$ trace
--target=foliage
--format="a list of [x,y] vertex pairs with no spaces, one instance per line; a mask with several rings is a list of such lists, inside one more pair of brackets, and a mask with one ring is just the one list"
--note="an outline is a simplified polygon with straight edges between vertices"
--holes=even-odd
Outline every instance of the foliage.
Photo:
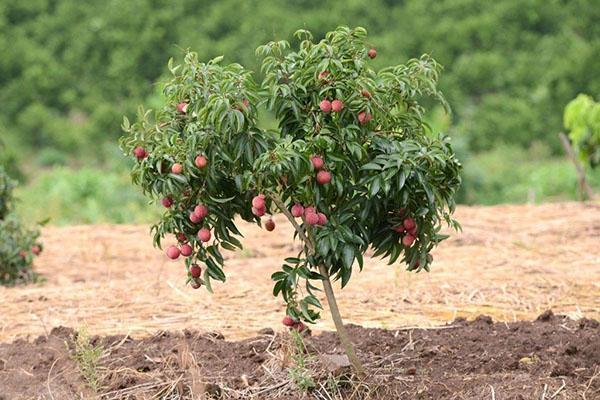
[[[281,295],[288,305],[288,314],[296,320],[315,321],[321,305],[313,293],[317,289],[312,282],[324,278],[319,269],[323,267],[344,286],[349,282],[355,263],[362,270],[364,253],[369,247],[391,263],[402,260],[410,271],[430,270],[431,258],[428,253],[447,236],[439,233],[444,223],[459,226],[451,217],[454,207],[453,196],[459,185],[460,164],[455,158],[447,137],[431,135],[423,121],[425,97],[446,105],[436,86],[441,67],[427,55],[404,64],[373,71],[367,53],[369,47],[364,29],[339,28],[320,42],[313,42],[311,34],[305,30],[297,31],[298,50],[292,51],[287,41],[270,42],[256,50],[263,59],[264,80],[258,86],[250,71],[237,64],[221,65],[221,56],[206,63],[199,62],[196,53],[188,52],[182,65],[168,64],[173,77],[164,86],[165,106],[154,113],[141,107],[135,124],[124,119],[123,128],[127,133],[120,142],[124,152],[138,157],[132,173],[133,182],[149,196],[164,203],[168,210],[153,228],[155,244],[159,246],[166,235],[175,234],[194,249],[185,262],[193,286],[205,285],[211,291],[211,280],[225,281],[221,248],[231,250],[242,247],[234,216],[261,224],[260,215],[278,211],[287,212],[295,204],[316,208],[306,212],[296,228],[304,246],[297,256],[286,259],[282,270],[273,274],[275,295]],[[277,117],[278,130],[265,130],[258,127],[257,109],[263,105]],[[321,111],[323,99],[344,101],[337,113]],[[204,264],[202,278],[192,277],[191,268],[197,263]],[[312,164],[314,156],[322,157],[325,165],[321,167]],[[171,247],[166,252],[176,259],[180,252]],[[198,163],[198,157],[205,157],[209,164]],[[323,216],[310,223],[318,211]],[[207,229],[212,233],[206,241]]]
[[32,269],[32,264],[34,256],[42,250],[41,244],[36,242],[39,235],[39,231],[26,228],[13,212],[13,203],[14,199],[12,193],[15,186],[15,182],[11,180],[0,166],[0,285],[8,285],[35,280],[36,276]]
[[580,158],[585,164],[594,168],[600,165],[600,103],[595,102],[590,96],[581,94],[569,103],[565,109],[564,116],[564,124],[566,128],[570,130],[569,136]]
[[102,357],[104,350],[100,344],[93,345],[86,328],[81,328],[72,336],[73,345],[74,345],[72,358],[78,365],[80,373],[94,393],[97,393],[100,388],[100,382],[101,380],[99,375],[100,359]]

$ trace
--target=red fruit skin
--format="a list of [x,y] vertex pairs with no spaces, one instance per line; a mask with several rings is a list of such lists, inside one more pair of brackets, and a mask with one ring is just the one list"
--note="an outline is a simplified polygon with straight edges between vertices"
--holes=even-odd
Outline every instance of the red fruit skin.
[[296,322],[293,318],[288,315],[287,315],[283,318],[282,323],[283,325],[287,327],[293,327],[296,323]]
[[34,245],[31,247],[31,251],[34,255],[38,256],[40,255],[42,251],[39,245]]
[[178,242],[183,243],[187,242],[187,238],[184,233],[180,232],[176,235]]
[[306,216],[308,214],[312,213],[316,213],[316,211],[315,207],[309,206],[304,209],[304,215]]
[[199,289],[201,287],[201,283],[196,281],[194,281],[191,283],[191,287],[194,289]]
[[415,239],[415,237],[409,234],[407,234],[402,238],[402,242],[404,246],[409,247],[414,243]]
[[271,219],[270,219],[265,222],[265,229],[268,231],[272,231],[274,230],[276,226],[274,221]]
[[193,252],[193,251],[192,247],[188,244],[183,244],[180,251],[181,255],[185,257],[189,257]]
[[409,231],[417,226],[413,218],[407,218],[403,221],[403,225],[406,230]]
[[25,259],[27,256],[27,252],[23,250],[19,251],[19,254],[21,258]]
[[212,235],[211,234],[210,230],[207,229],[207,228],[203,228],[199,230],[198,235],[198,239],[202,242],[206,242],[210,241]]
[[195,214],[201,219],[205,218],[208,214],[208,207],[202,204],[198,204],[194,209],[194,214]]
[[321,110],[323,113],[327,113],[331,112],[332,106],[331,102],[329,100],[325,99],[323,100],[322,100],[319,106]]
[[377,53],[376,49],[372,48],[368,51],[368,57],[372,59],[376,58],[377,54]]
[[337,100],[337,99],[331,102],[331,109],[332,111],[337,113],[341,112],[344,106],[343,102],[341,100]]
[[297,218],[301,217],[304,213],[304,208],[302,205],[298,204],[294,204],[291,209],[291,213],[293,217]]
[[170,208],[173,204],[173,199],[169,196],[167,197],[166,197],[161,200],[161,204],[166,208]]
[[359,113],[358,118],[359,122],[361,125],[365,125],[366,124],[372,120],[372,115],[363,111]]
[[182,114],[185,114],[187,110],[188,105],[189,104],[185,102],[181,102],[177,104],[177,111]]
[[327,224],[328,220],[326,215],[322,213],[319,213],[317,214],[318,218],[318,225],[323,225]]
[[133,152],[135,157],[139,160],[141,160],[145,159],[148,155],[148,154],[144,148],[140,146],[137,146],[134,150]]
[[392,231],[393,230],[398,233],[403,233],[405,232],[405,228],[402,225],[398,226],[392,227]]
[[208,163],[208,161],[206,157],[202,155],[200,155],[195,158],[195,163],[196,167],[201,169],[206,167]]
[[194,212],[191,212],[189,216],[190,221],[195,224],[200,222],[203,219]]
[[299,322],[295,324],[293,324],[295,325],[291,328],[297,330],[298,332],[302,332],[306,330],[307,328],[307,327],[303,322]]
[[180,255],[180,250],[175,246],[171,246],[167,248],[166,253],[167,257],[173,260],[176,260]]
[[320,170],[322,169],[324,165],[324,161],[322,157],[318,156],[314,156],[310,159],[314,169],[316,170]]
[[365,89],[364,88],[361,92],[362,96],[366,98],[371,98],[371,95],[369,91]]
[[180,174],[183,172],[183,167],[181,164],[177,163],[176,163],[172,165],[171,170],[172,173],[175,174],[179,175]]
[[319,219],[318,214],[314,213],[305,213],[305,219],[307,224],[310,225],[316,225],[319,223]]
[[319,75],[319,79],[323,79],[327,78],[328,74],[329,76],[329,71],[322,71]]
[[252,200],[252,207],[258,209],[265,208],[265,198],[260,196],[255,196]]
[[199,278],[201,275],[202,270],[201,267],[196,264],[195,264],[190,267],[190,272],[191,276],[195,279]]
[[256,216],[261,217],[265,215],[266,213],[266,209],[265,207],[261,208],[258,208],[252,207],[252,213]]
[[411,235],[415,237],[417,236],[418,231],[416,226],[411,229],[408,229],[407,232]]
[[331,180],[332,179],[331,174],[330,172],[321,170],[317,173],[316,180],[318,184],[323,185],[328,184]]

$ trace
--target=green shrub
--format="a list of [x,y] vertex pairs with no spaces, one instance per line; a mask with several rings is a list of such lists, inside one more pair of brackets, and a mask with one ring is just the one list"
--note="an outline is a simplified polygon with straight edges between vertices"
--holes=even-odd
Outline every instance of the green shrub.
[[564,124],[566,128],[570,130],[569,137],[574,144],[575,148],[584,164],[594,168],[600,165],[600,103],[595,102],[590,96],[580,94],[578,97],[570,102],[565,109],[564,116]]

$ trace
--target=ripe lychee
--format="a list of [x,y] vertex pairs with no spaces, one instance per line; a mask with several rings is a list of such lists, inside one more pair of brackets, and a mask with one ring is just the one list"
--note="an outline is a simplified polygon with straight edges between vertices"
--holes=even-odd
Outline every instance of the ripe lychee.
[[318,156],[312,156],[311,159],[310,159],[314,169],[317,170],[318,170],[322,169],[324,165],[324,161],[322,157]]
[[333,100],[331,104],[331,110],[334,112],[339,113],[343,109],[344,105],[342,101],[337,99],[335,100]]
[[188,244],[183,244],[180,251],[182,256],[187,257],[189,257],[193,252],[193,251],[192,247]]
[[202,242],[206,242],[210,241],[212,235],[211,234],[210,230],[206,228],[203,228],[199,230],[198,235],[197,235],[199,240]]
[[406,218],[403,222],[404,229],[405,227],[407,231],[408,231],[416,227],[416,223],[415,223],[414,219],[410,218]]
[[185,234],[182,232],[178,232],[176,236],[177,240],[181,243],[183,243],[187,242],[187,238]]
[[171,196],[167,196],[161,200],[161,204],[166,208],[170,208],[173,204],[173,200]]
[[42,251],[40,246],[36,245],[34,245],[31,247],[31,251],[34,255],[38,256],[40,255]]
[[270,219],[265,222],[265,229],[268,231],[273,231],[275,228],[275,222],[271,219]]
[[317,213],[311,212],[313,213],[305,213],[305,220],[308,225],[317,225],[319,222],[319,218]]
[[309,206],[304,209],[304,215],[306,216],[308,214],[312,213],[316,213],[316,211],[315,207]]
[[364,89],[361,92],[362,96],[367,98],[371,98],[371,94],[368,90]]
[[328,184],[331,180],[332,179],[331,174],[329,171],[322,170],[317,173],[316,180],[318,184],[323,185]]
[[403,233],[405,232],[405,228],[401,225],[393,227],[392,226],[392,230],[393,230],[398,233]]
[[202,204],[198,204],[194,209],[194,213],[201,219],[205,218],[208,214],[208,207]]
[[407,247],[410,247],[414,242],[415,241],[415,237],[409,234],[406,234],[402,239],[402,244]]
[[182,114],[185,114],[187,110],[188,106],[188,103],[184,102],[181,102],[177,104],[177,111]]
[[255,196],[252,200],[252,206],[257,209],[265,208],[265,197],[263,196],[257,195],[259,196]]
[[292,216],[296,218],[301,217],[304,213],[304,207],[300,204],[297,203],[292,206],[291,211]]
[[318,225],[323,225],[327,224],[328,220],[326,215],[323,213],[319,213],[317,214],[318,218]]
[[287,315],[283,318],[282,323],[283,325],[289,327],[295,326],[296,322],[291,316]]
[[179,163],[174,163],[171,168],[171,172],[178,175],[182,173],[183,171],[183,166]]
[[368,57],[372,59],[376,58],[377,54],[377,53],[376,49],[372,48],[368,50]]
[[364,111],[358,114],[358,118],[359,122],[361,125],[365,125],[366,124],[372,120],[372,116],[371,114]]
[[202,155],[198,155],[195,159],[195,166],[201,169],[207,166],[208,162],[207,158],[206,157]]
[[133,151],[134,155],[138,160],[142,160],[146,158],[148,155],[148,154],[144,148],[140,146],[137,146]]
[[265,215],[266,213],[266,209],[265,207],[259,208],[252,207],[252,213],[256,216],[261,217]]
[[200,222],[203,219],[194,212],[191,212],[189,216],[189,220],[193,223],[195,224]]
[[191,287],[194,289],[199,289],[201,287],[201,283],[198,281],[192,281],[191,283]]
[[319,75],[319,79],[326,79],[329,74],[329,71],[322,71]]
[[332,105],[330,101],[326,99],[325,99],[323,100],[322,100],[319,106],[322,112],[327,113],[328,113],[331,111],[332,107]]
[[173,260],[177,259],[180,255],[180,250],[175,246],[171,246],[167,248],[166,253],[167,257],[168,257]]
[[195,279],[200,277],[202,272],[202,270],[200,266],[196,264],[193,264],[190,268],[190,275]]

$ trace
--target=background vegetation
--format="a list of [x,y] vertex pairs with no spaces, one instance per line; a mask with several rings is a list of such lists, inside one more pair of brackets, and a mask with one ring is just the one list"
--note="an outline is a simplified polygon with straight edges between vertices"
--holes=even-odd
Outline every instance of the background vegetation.
[[[27,184],[20,191],[20,213],[41,218],[49,214],[55,223],[116,221],[120,223],[151,220],[145,201],[128,182],[127,166],[116,147],[122,115],[133,116],[139,103],[157,107],[162,99],[156,84],[167,77],[166,61],[171,55],[180,60],[185,48],[192,48],[205,60],[224,53],[228,62],[238,62],[257,70],[256,46],[269,40],[287,38],[298,28],[308,28],[318,36],[340,24],[366,27],[378,54],[374,66],[400,63],[427,52],[446,67],[439,84],[455,111],[451,117],[434,108],[428,118],[436,128],[449,132],[465,165],[465,183],[459,201],[469,203],[523,202],[575,198],[577,182],[573,167],[564,159],[557,133],[563,129],[562,114],[567,102],[584,92],[598,100],[600,87],[600,9],[596,0],[504,0],[498,1],[460,0],[373,0],[321,1],[185,0],[174,2],[163,0],[115,0],[84,2],[77,0],[3,0],[0,4],[0,135],[9,147],[0,156],[0,160],[11,174]],[[597,170],[589,178],[598,189],[600,174]]]

